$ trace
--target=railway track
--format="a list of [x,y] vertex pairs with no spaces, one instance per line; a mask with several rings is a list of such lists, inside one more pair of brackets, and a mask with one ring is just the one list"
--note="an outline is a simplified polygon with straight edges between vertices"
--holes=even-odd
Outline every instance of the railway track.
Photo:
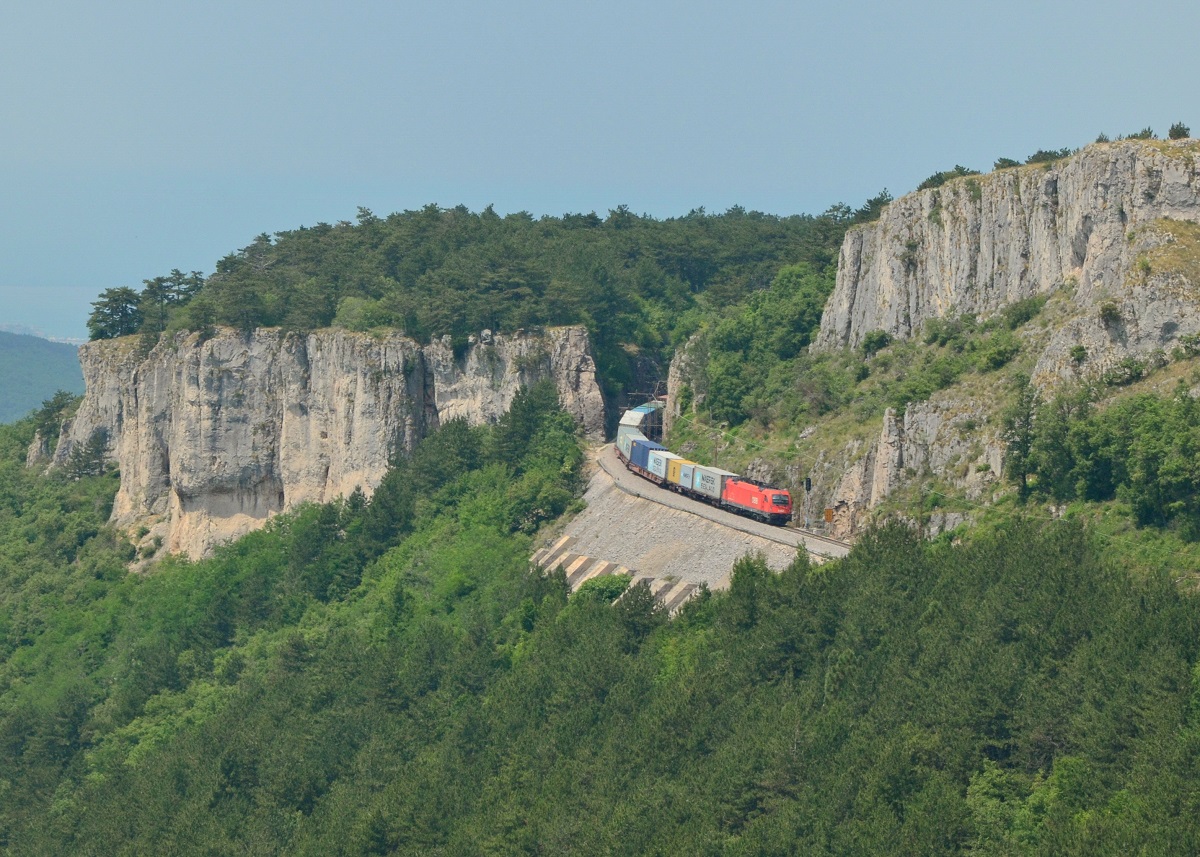
[[687,512],[733,530],[795,548],[803,547],[808,553],[825,558],[841,558],[848,553],[851,546],[847,543],[806,531],[773,526],[748,519],[659,487],[629,471],[619,459],[613,446],[609,444],[602,448],[597,457],[597,462],[619,490],[627,494],[674,509]]

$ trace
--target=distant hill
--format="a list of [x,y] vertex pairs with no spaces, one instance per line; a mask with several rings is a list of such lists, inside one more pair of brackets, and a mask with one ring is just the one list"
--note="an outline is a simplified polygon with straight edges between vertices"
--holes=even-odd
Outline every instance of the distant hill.
[[60,389],[75,393],[83,393],[84,385],[76,346],[53,342],[37,337],[0,331],[0,423],[12,422],[24,416]]

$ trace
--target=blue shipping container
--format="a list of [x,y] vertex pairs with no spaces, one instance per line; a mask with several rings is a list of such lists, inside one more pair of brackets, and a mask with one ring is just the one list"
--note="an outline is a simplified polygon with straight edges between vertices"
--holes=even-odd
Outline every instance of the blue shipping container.
[[649,452],[652,450],[662,450],[666,448],[652,441],[634,438],[631,446],[630,461],[635,465],[645,470],[649,470],[648,463]]

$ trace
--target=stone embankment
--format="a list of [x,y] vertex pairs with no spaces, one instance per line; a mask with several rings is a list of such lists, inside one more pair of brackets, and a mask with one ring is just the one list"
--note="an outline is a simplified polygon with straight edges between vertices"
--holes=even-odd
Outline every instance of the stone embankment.
[[562,565],[573,590],[597,574],[631,574],[636,582],[644,579],[668,609],[676,609],[702,582],[714,591],[728,588],[733,564],[747,554],[761,554],[772,569],[781,570],[793,561],[798,551],[807,547],[814,561],[845,555],[848,545],[786,528],[774,527],[737,516],[665,490],[626,471],[609,445],[598,454],[598,465],[585,493],[586,509],[568,523],[564,530],[534,555],[534,561],[550,570]]

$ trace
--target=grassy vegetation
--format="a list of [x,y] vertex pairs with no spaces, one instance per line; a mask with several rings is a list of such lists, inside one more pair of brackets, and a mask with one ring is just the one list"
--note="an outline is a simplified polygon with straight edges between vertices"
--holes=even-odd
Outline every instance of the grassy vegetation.
[[1145,258],[1148,270],[1158,273],[1181,276],[1190,284],[1200,284],[1200,224],[1187,221],[1167,219],[1158,219],[1148,228],[1161,235],[1170,236],[1168,240],[1147,251]]

